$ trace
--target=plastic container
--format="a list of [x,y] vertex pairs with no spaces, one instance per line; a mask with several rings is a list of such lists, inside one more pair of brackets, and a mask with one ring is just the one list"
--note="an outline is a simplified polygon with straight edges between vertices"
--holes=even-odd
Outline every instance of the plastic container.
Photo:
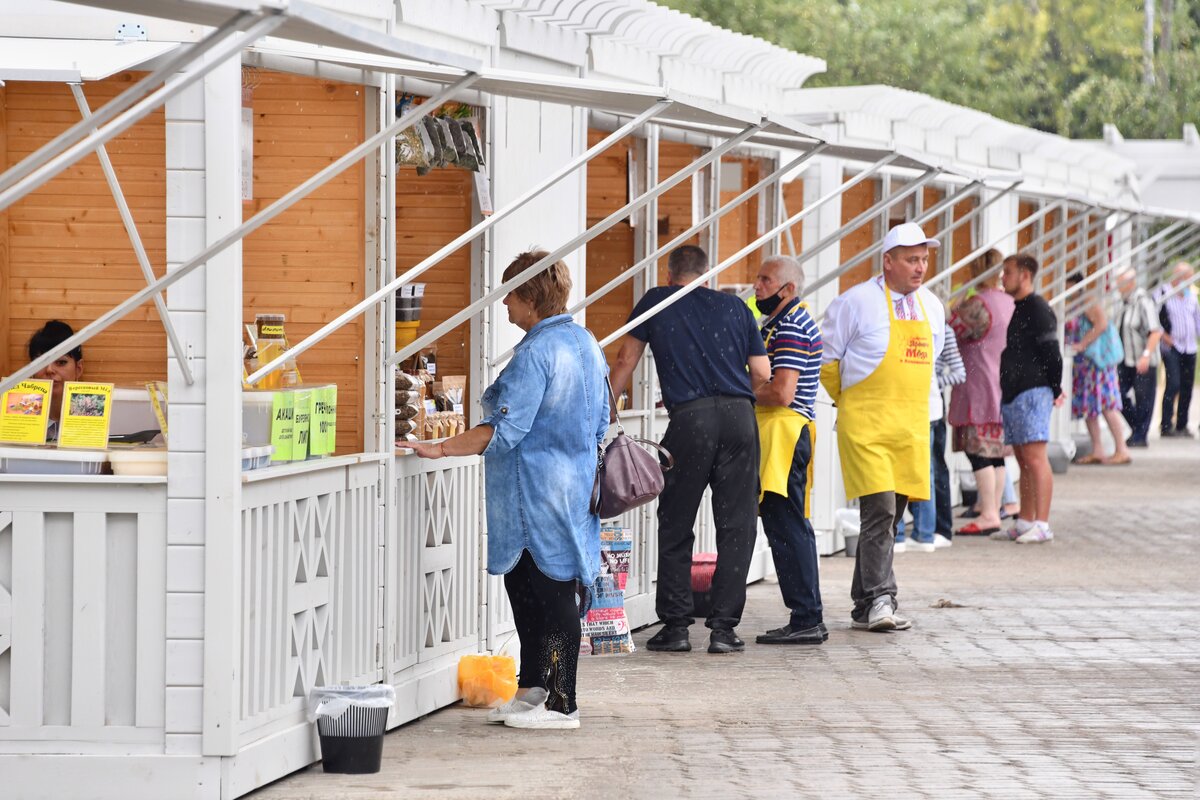
[[56,448],[26,447],[0,447],[0,473],[13,474],[25,474],[94,475],[103,473],[109,460],[109,454],[105,451],[73,450],[61,450]]
[[263,468],[269,466],[274,449],[273,445],[262,445],[264,446],[242,448],[242,471],[248,471]]
[[843,508],[835,510],[835,533],[840,532],[844,540],[846,557],[856,557],[857,548],[861,525],[860,516],[858,509]]
[[268,445],[271,441],[271,416],[274,392],[268,391],[243,391],[243,440],[246,445],[253,447]]
[[160,431],[161,427],[156,416],[148,393],[145,389],[123,388],[118,387],[113,390],[113,399],[109,437],[131,434],[149,430]]
[[390,707],[394,704],[395,694],[393,687],[387,684],[370,686],[315,687],[309,697],[309,719],[317,723],[324,771],[328,773],[355,774],[368,774],[380,772],[383,738]]
[[137,448],[125,450],[111,450],[108,455],[114,475],[135,476],[163,476],[167,474],[167,450],[163,448]]

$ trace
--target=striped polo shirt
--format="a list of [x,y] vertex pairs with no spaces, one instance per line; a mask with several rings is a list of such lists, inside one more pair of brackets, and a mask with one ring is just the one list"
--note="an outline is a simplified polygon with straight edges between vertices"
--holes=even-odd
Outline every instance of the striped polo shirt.
[[761,332],[770,362],[773,376],[777,368],[795,369],[799,374],[794,397],[788,407],[810,420],[815,418],[814,410],[823,349],[821,332],[804,304],[794,298],[790,303],[772,317],[763,321]]

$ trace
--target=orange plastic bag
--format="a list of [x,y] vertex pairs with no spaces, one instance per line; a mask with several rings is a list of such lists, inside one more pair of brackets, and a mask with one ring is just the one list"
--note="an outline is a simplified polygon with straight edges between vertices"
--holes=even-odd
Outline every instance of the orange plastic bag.
[[461,658],[458,667],[458,683],[464,704],[474,707],[489,708],[497,707],[512,700],[517,690],[517,681],[515,659],[510,656],[468,655]]

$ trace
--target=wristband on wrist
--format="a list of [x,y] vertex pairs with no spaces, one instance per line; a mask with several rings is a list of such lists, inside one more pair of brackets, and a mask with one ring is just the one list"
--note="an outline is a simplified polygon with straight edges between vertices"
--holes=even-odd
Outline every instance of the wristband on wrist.
[[1151,354],[1148,348],[1142,352],[1142,357],[1147,358],[1149,358]]

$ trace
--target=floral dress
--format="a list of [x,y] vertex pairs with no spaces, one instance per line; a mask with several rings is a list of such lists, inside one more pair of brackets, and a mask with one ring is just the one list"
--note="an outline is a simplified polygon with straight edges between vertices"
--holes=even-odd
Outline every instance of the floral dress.
[[[1100,417],[1104,411],[1123,409],[1116,367],[1112,366],[1101,368],[1086,356],[1081,353],[1074,356],[1071,410],[1073,420]],[[1079,343],[1092,327],[1086,317],[1081,315],[1068,321],[1064,327],[1067,346],[1073,346]]]

